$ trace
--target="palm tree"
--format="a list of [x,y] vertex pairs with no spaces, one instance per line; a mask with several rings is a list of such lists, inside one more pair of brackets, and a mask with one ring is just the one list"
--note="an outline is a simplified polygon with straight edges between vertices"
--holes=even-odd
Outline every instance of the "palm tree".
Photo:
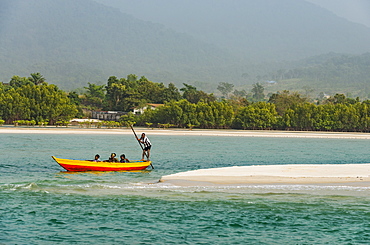
[[40,84],[44,82],[45,82],[45,78],[39,73],[31,73],[30,75],[32,76],[28,78],[30,82],[34,83],[36,85]]

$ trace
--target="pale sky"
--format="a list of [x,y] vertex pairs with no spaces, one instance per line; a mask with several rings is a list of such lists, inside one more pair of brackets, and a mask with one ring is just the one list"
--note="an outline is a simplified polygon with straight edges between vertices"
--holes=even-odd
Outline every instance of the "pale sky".
[[347,19],[353,22],[360,23],[370,27],[370,0],[305,0],[318,5],[329,10],[339,16]]

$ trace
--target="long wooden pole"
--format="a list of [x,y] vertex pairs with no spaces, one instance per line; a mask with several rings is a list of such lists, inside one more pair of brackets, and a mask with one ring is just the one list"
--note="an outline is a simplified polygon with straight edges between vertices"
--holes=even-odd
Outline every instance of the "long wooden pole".
[[[140,146],[143,151],[143,152],[147,158],[147,159],[149,158],[146,151],[144,151],[144,149],[140,141],[139,140],[139,139],[132,125],[130,125],[131,128],[134,134],[134,135]],[[150,164],[152,168],[153,170],[154,168],[154,167],[151,162]]]

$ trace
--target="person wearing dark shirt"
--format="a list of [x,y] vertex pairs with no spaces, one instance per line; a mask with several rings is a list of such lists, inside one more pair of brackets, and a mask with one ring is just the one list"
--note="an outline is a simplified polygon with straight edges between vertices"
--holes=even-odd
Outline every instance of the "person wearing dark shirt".
[[105,162],[119,162],[117,158],[116,157],[116,153],[111,153],[111,155],[108,160],[103,161]]
[[123,155],[120,155],[120,162],[122,163],[126,163],[130,162],[129,159],[128,160],[125,156],[125,154],[121,154]]

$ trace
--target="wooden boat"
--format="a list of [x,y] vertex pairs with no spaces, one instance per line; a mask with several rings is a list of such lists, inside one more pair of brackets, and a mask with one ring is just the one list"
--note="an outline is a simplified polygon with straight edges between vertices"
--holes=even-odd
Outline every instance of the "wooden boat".
[[52,156],[53,159],[62,167],[68,171],[123,171],[142,170],[146,169],[151,163],[151,161],[131,161],[127,163],[123,163],[117,162],[118,163],[108,162],[97,162],[85,160],[79,160],[63,159]]

